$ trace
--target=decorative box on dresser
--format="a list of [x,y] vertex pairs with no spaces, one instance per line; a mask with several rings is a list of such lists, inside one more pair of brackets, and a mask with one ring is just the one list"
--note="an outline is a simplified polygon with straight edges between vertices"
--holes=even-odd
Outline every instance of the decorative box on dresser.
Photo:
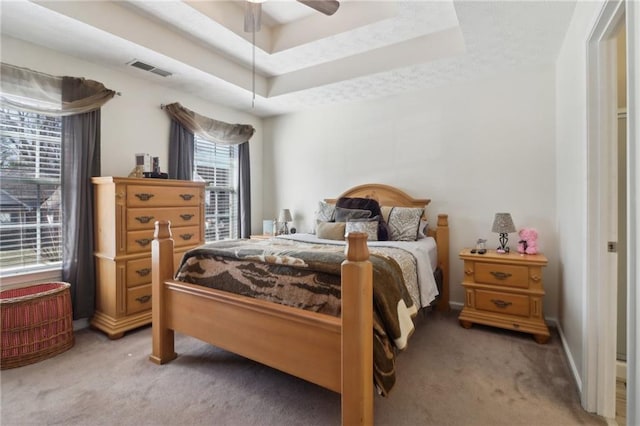
[[94,189],[94,218],[96,279],[96,310],[91,322],[92,326],[103,331],[112,339],[121,338],[126,331],[151,323],[151,245],[153,238],[155,222],[159,220],[170,220],[176,251],[174,262],[175,267],[186,250],[204,243],[204,183],[178,180],[105,177],[92,178]]
[[463,285],[465,293],[465,305],[459,316],[459,323],[466,328],[470,328],[473,323],[481,324],[530,333],[538,343],[546,343],[550,336],[548,328],[544,320],[543,309],[544,290],[542,269],[549,262],[543,254],[530,255],[515,253],[500,254],[493,250],[489,250],[484,254],[471,253],[471,249],[463,249],[459,255],[464,262]]

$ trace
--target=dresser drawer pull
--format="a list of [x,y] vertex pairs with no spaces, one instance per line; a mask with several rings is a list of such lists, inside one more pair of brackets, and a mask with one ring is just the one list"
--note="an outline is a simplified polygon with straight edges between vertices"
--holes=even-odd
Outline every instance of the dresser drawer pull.
[[148,193],[137,193],[134,195],[142,201],[147,201],[153,197],[154,197],[154,194]]
[[489,273],[494,276],[496,279],[500,280],[504,280],[512,276],[512,274],[503,272],[495,272],[493,271]]
[[142,304],[146,303],[151,299],[151,295],[146,295],[139,297],[135,299],[137,301]]
[[139,221],[139,222],[144,224],[149,223],[149,221],[153,219],[155,217],[153,216],[140,216],[134,218]]
[[149,239],[146,239],[146,238],[144,239],[139,239],[135,240],[140,246],[144,247],[148,245],[153,240]]
[[184,221],[188,221],[192,219],[195,216],[192,214],[180,214],[180,216]]
[[148,275],[151,271],[151,269],[149,268],[144,268],[135,271],[139,276],[143,277]]
[[187,240],[187,241],[191,239],[194,235],[195,234],[181,234],[180,236],[183,240]]
[[193,194],[181,194],[179,195],[184,201],[188,201],[191,200],[194,196]]
[[513,302],[509,302],[497,299],[491,299],[491,302],[495,304],[497,307],[501,308],[505,308],[513,304],[511,303]]

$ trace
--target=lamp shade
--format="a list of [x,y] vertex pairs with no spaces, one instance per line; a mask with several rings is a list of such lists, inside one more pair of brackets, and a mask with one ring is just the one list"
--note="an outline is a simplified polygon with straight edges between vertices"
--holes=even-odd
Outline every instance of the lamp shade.
[[510,213],[496,213],[495,216],[492,228],[492,232],[497,233],[509,233],[516,232],[516,230]]
[[290,222],[293,220],[292,217],[291,213],[289,209],[282,209],[280,212],[278,219],[278,222],[284,223],[286,222]]

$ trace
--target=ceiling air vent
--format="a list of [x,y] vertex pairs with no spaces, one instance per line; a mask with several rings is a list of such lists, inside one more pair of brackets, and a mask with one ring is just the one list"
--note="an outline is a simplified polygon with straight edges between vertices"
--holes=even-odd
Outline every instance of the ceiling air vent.
[[130,66],[134,67],[165,77],[171,76],[173,74],[170,72],[156,67],[137,60],[134,60],[128,63]]

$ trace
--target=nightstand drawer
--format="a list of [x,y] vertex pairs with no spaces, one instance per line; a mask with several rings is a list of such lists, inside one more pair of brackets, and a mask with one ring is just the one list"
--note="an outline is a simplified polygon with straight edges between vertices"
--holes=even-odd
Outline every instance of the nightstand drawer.
[[529,296],[516,294],[506,294],[504,293],[475,289],[475,307],[476,309],[518,316],[529,317],[530,313],[530,300]]
[[510,287],[527,288],[528,286],[528,267],[526,266],[475,262],[475,282],[480,283],[497,285]]

